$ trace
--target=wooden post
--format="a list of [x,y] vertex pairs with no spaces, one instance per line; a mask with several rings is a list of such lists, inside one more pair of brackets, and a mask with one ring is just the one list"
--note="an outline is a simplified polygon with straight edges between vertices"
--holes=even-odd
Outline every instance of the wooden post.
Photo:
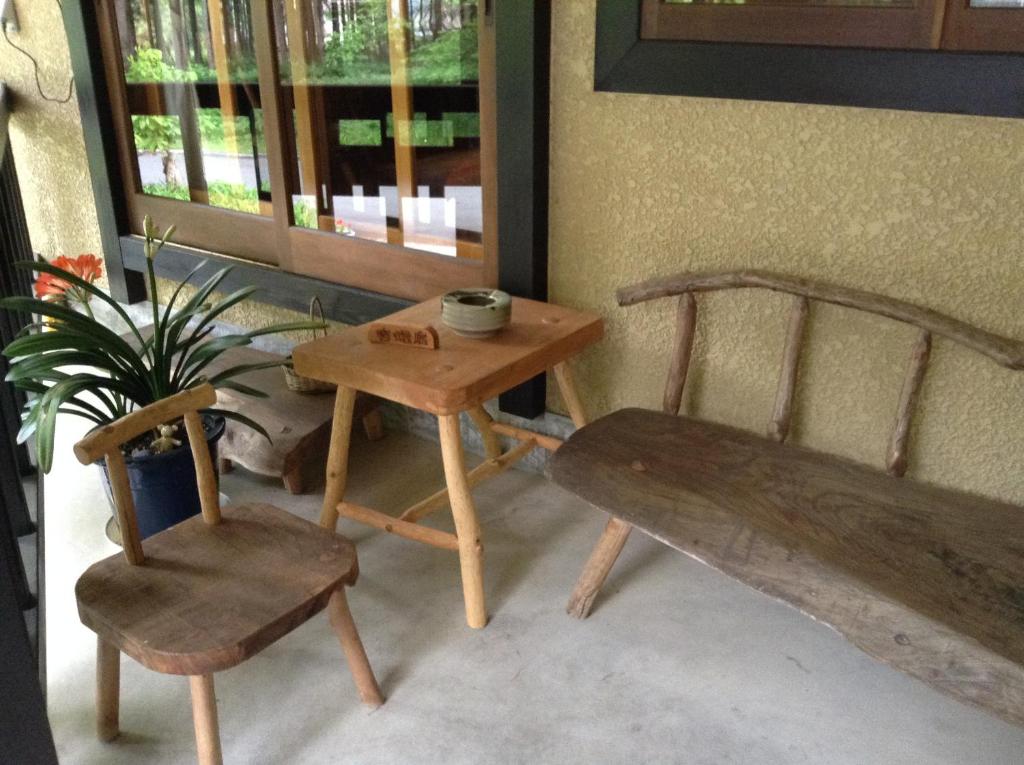
[[192,699],[193,715],[199,765],[222,765],[222,758],[213,674],[189,676]]
[[107,642],[101,637],[97,635],[97,660],[96,713],[97,735],[101,741],[108,742],[117,737],[119,733],[120,652],[115,646]]
[[416,197],[415,172],[415,149],[413,143],[413,122],[414,116],[411,84],[408,77],[408,63],[410,50],[409,7],[408,0],[384,0],[387,8],[389,52],[391,77],[392,115],[393,136],[398,204],[397,217],[399,221],[398,229],[388,226],[388,243],[402,245],[410,226],[405,217],[403,200]]
[[343,585],[332,595],[327,607],[329,619],[344,652],[359,694],[363,703],[373,707],[381,706],[384,700],[370,664],[347,603]]
[[677,313],[677,322],[674,351],[663,399],[663,411],[675,415],[679,413],[684,388],[691,359],[695,333],[696,319],[696,301],[692,293],[684,293],[680,297]]
[[218,94],[223,121],[225,144],[229,153],[240,155],[237,136],[235,119],[238,113],[237,103],[230,73],[230,49],[225,27],[223,0],[208,0],[208,14],[210,26],[210,39],[212,46],[211,54],[217,76]]
[[326,473],[325,492],[320,519],[320,525],[333,531],[336,527],[338,515],[337,506],[342,501],[345,490],[352,422],[356,390],[339,385],[336,395]]
[[591,554],[578,580],[567,606],[567,613],[576,618],[583,619],[588,616],[597,594],[624,546],[631,530],[632,526],[614,517],[610,517],[600,539]]
[[887,470],[892,476],[903,477],[908,467],[908,447],[910,425],[919,395],[921,385],[926,371],[931,349],[931,332],[922,329],[913,348],[908,363],[904,382],[901,392],[894,429],[892,433],[886,462]]
[[794,296],[787,334],[784,347],[779,379],[773,413],[768,429],[768,437],[780,443],[785,440],[789,432],[803,335],[809,310],[809,300],[802,296]]
[[312,194],[316,200],[315,206],[319,229],[333,232],[335,228],[333,215],[324,214],[332,202],[329,173],[324,148],[325,113],[322,101],[322,92],[311,87],[309,83],[309,65],[311,61],[311,36],[315,31],[315,24],[311,16],[311,8],[308,0],[284,2],[286,9],[293,98],[294,99],[296,147],[300,159],[299,174],[302,194]]
[[145,559],[139,536],[137,517],[124,458],[117,445],[106,454],[106,464],[121,535],[123,552],[127,561],[133,565],[141,565]]
[[203,517],[207,524],[214,525],[221,523],[221,514],[219,504],[219,495],[216,476],[200,415],[194,411],[184,413],[184,420],[195,465],[199,493]]
[[459,415],[439,415],[439,428],[446,481],[458,538],[461,573],[467,622],[471,628],[484,628],[487,620],[483,586],[483,550],[479,525],[465,472],[464,457],[460,431]]

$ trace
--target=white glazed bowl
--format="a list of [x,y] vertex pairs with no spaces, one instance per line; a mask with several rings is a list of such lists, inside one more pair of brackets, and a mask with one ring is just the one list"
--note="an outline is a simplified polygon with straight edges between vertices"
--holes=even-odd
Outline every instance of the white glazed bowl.
[[445,325],[461,336],[478,339],[494,336],[509,324],[511,317],[511,299],[508,294],[499,290],[483,288],[455,290],[442,296],[441,319]]

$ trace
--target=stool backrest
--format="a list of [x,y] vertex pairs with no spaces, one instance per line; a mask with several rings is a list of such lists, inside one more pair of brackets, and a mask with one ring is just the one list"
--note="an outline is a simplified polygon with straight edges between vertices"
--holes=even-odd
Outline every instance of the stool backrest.
[[889,297],[823,282],[797,278],[760,270],[744,270],[704,273],[686,273],[645,282],[617,290],[619,305],[626,306],[662,297],[679,296],[676,332],[676,345],[663,400],[663,411],[678,415],[692,352],[697,313],[695,293],[744,288],[761,288],[789,294],[793,297],[773,412],[767,428],[767,437],[784,442],[790,428],[793,400],[805,325],[811,299],[883,316],[918,327],[920,332],[911,350],[886,459],[887,472],[898,477],[904,475],[908,465],[907,448],[911,420],[928,362],[933,334],[947,338],[990,358],[998,364],[1013,370],[1024,370],[1024,342],[996,335],[935,311]]
[[216,401],[216,392],[210,384],[203,384],[143,407],[105,426],[93,430],[74,446],[75,455],[82,464],[91,464],[101,458],[105,458],[121,534],[124,554],[130,564],[138,565],[144,562],[144,558],[125,460],[119,447],[142,433],[183,417],[196,468],[197,481],[204,520],[209,524],[218,524],[221,518],[215,473],[199,410],[212,406]]

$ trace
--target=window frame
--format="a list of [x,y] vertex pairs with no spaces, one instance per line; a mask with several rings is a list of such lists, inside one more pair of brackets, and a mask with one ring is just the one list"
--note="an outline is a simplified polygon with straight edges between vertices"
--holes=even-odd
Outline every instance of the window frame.
[[[133,144],[128,92],[113,0],[97,0],[101,49],[121,163],[121,174],[133,233],[141,234],[141,220],[147,214],[158,220],[182,221],[177,238],[179,243],[216,252],[226,252],[243,259],[276,266],[290,272],[331,280],[340,271],[351,286],[390,293],[413,300],[425,299],[451,289],[496,285],[498,250],[494,229],[494,215],[487,216],[487,202],[496,192],[491,146],[494,142],[493,21],[481,13],[481,44],[480,71],[481,151],[482,196],[485,200],[483,259],[477,260],[452,257],[360,238],[342,238],[332,233],[295,226],[292,207],[286,202],[297,185],[288,162],[295,152],[291,132],[282,128],[279,106],[283,98],[271,0],[251,0],[252,20],[260,82],[258,88],[263,102],[272,198],[283,201],[273,206],[273,216],[243,213],[191,202],[154,196],[142,193]],[[175,100],[174,92],[189,85],[164,84],[151,86],[157,99]]]
[[596,91],[690,96],[833,105],[1006,117],[1024,117],[1024,103],[1017,84],[1024,80],[1024,55],[1012,53],[981,53],[928,50],[898,50],[643,39],[641,32],[641,0],[597,0],[594,82]]
[[[494,116],[497,140],[492,148],[496,169],[495,190],[490,202],[497,220],[491,231],[502,256],[489,266],[488,282],[517,296],[538,300],[547,300],[548,113],[550,34],[550,8],[545,0],[516,0],[512,2],[485,1],[492,8],[494,31]],[[105,61],[100,48],[103,22],[96,0],[64,0],[63,12],[111,295],[128,304],[145,299],[143,240],[132,230],[130,214],[134,206],[125,191],[126,156],[119,148]],[[235,246],[216,251],[180,243],[167,245],[154,265],[159,276],[180,280],[199,261],[234,265],[231,284],[256,284],[263,288],[255,297],[261,302],[304,311],[310,294],[320,295],[327,317],[352,324],[375,320],[423,298],[435,296],[452,287],[437,285],[431,295],[397,297],[366,286],[358,274],[346,273],[345,282],[322,278],[324,273],[294,273],[286,263],[269,263],[239,258]],[[545,383],[542,375],[501,397],[501,410],[525,417],[536,417],[545,411]],[[392,269],[402,260],[413,259],[422,264],[420,274],[437,258],[450,262],[452,258],[424,253],[394,257],[397,247],[365,241],[375,257],[384,257]],[[174,220],[183,201],[146,197],[157,202],[153,209],[165,220]],[[302,245],[310,244],[323,259],[323,240],[331,233],[301,230]],[[217,209],[215,213],[243,215],[248,223],[256,216]],[[339,271],[336,260],[331,270]]]
[[665,3],[661,0],[642,0],[641,22],[643,39],[718,41],[720,29],[727,27],[732,43],[757,43],[929,49],[934,47],[942,32],[942,13],[935,13],[947,0],[919,0],[909,7],[778,5],[688,4]]

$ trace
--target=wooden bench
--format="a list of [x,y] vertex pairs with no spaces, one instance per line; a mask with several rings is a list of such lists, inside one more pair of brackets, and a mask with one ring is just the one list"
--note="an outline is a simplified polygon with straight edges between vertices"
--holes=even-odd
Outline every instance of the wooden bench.
[[[240,412],[262,425],[272,438],[270,442],[256,431],[232,420],[227,420],[225,433],[218,446],[219,466],[222,472],[229,472],[235,464],[258,474],[281,478],[286,489],[293,494],[301,494],[305,487],[305,478],[310,472],[324,470],[329,443],[335,397],[333,393],[301,393],[289,390],[281,367],[271,367],[247,372],[238,378],[240,382],[268,394],[266,398],[256,398],[225,387],[217,390],[218,408]],[[210,374],[238,365],[283,362],[283,357],[249,347],[230,348],[210,366]],[[380,398],[362,394],[356,399],[354,422],[361,422],[368,440],[379,440],[384,434],[379,408]]]
[[[933,335],[953,340],[1012,370],[1024,369],[1024,343],[1000,337],[923,308],[873,294],[761,272],[686,274],[618,291],[620,306],[662,297],[680,296],[675,353],[661,411],[622,409],[579,430],[553,456],[548,470],[554,481],[612,515],[577,584],[567,610],[583,619],[633,527],[833,627],[865,652],[948,693],[988,709],[1017,724],[1024,724],[1024,508],[905,479],[909,426],[927,364]],[[921,328],[912,350],[886,459],[886,471],[785,443],[790,423],[802,338],[810,299],[875,313]],[[794,295],[774,410],[765,436],[677,415],[692,351],[697,305],[695,292],[748,287],[764,288]]]

